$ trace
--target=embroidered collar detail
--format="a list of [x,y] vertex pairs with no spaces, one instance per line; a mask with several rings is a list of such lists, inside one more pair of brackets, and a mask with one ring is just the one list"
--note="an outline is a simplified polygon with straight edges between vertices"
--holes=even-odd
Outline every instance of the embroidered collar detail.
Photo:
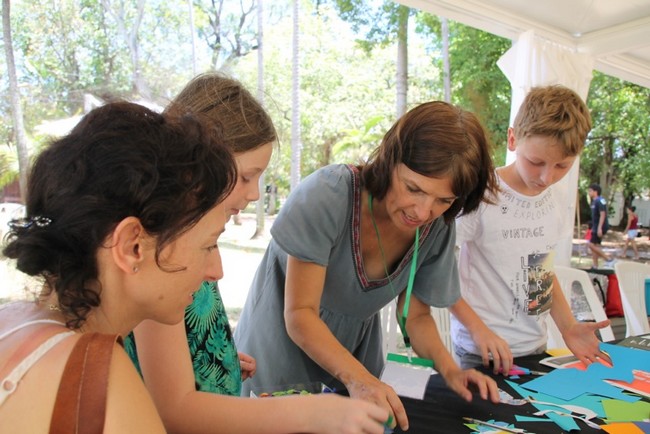
[[[353,258],[355,263],[356,273],[359,280],[363,288],[368,290],[387,285],[389,281],[387,276],[377,280],[369,280],[365,272],[361,251],[360,238],[361,208],[362,210],[361,197],[362,189],[359,169],[353,165],[346,165],[351,173],[352,218],[350,219],[352,241],[351,245]],[[391,281],[406,268],[410,266],[410,262],[414,252],[413,246],[411,246],[403,258],[394,272],[390,274]],[[428,238],[433,222],[422,227],[420,238],[420,248]]]

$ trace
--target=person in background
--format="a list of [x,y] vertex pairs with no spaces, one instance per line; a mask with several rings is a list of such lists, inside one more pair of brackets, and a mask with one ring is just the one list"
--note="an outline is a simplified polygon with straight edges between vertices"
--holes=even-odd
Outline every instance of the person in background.
[[592,235],[588,245],[592,255],[592,268],[599,269],[599,259],[602,258],[611,266],[612,257],[604,252],[601,246],[602,239],[609,229],[609,225],[607,215],[607,206],[606,201],[601,195],[602,190],[599,184],[593,183],[588,188],[588,195],[591,199]]
[[[207,281],[198,287],[191,305],[185,310],[185,320],[173,326],[147,321],[138,326],[127,342],[131,357],[139,365],[142,375],[169,432],[202,433],[270,433],[293,432],[328,433],[383,433],[383,422],[388,421],[388,413],[378,406],[332,394],[251,399],[239,397],[243,381],[255,374],[256,359],[236,350],[220,294],[215,282]],[[166,112],[187,112],[201,114],[213,124],[225,143],[234,153],[238,169],[237,185],[224,202],[228,215],[237,214],[251,202],[259,199],[258,180],[269,163],[276,138],[276,131],[270,118],[259,102],[236,80],[218,73],[204,73],[190,81],[167,108]]]
[[554,251],[561,237],[561,228],[566,217],[563,205],[567,200],[555,186],[569,171],[582,150],[591,126],[590,114],[585,104],[577,94],[566,87],[556,85],[533,88],[526,96],[515,118],[513,127],[508,129],[507,149],[516,153],[515,161],[496,170],[500,190],[493,203],[484,202],[476,213],[460,216],[456,225],[462,298],[451,307],[451,333],[456,356],[463,368],[482,365],[488,366],[492,359],[494,373],[501,371],[507,376],[515,357],[543,353],[546,348],[547,335],[545,323],[551,315],[571,351],[583,361],[592,362],[605,355],[600,350],[595,331],[608,325],[609,321],[594,323],[580,323],[575,320],[554,272]]
[[[216,242],[226,223],[225,207],[221,201],[235,185],[236,166],[229,150],[213,138],[196,116],[176,118],[158,114],[136,104],[117,102],[92,110],[65,136],[51,143],[36,159],[30,172],[25,217],[10,221],[11,230],[2,254],[15,260],[19,271],[42,278],[42,290],[36,302],[21,301],[3,305],[0,311],[0,432],[26,433],[56,431],[62,421],[51,420],[64,367],[75,344],[91,332],[113,335],[108,378],[84,378],[83,382],[108,381],[103,433],[161,433],[165,431],[153,402],[127,355],[114,341],[127,334],[141,321],[148,319],[172,325],[182,320],[184,311],[201,281],[222,278],[221,260]],[[100,387],[92,390],[91,402],[100,398]]]
[[634,259],[639,261],[639,255],[638,248],[636,242],[636,238],[638,234],[638,215],[635,213],[636,209],[635,205],[626,207],[627,215],[627,222],[625,230],[627,234],[627,238],[625,244],[621,257],[625,258],[627,255],[628,246],[631,246],[634,253]]
[[444,102],[434,101],[417,105],[393,124],[366,164],[358,166],[339,164],[323,167],[305,178],[291,193],[271,228],[272,239],[258,268],[235,332],[235,340],[239,348],[257,358],[257,374],[244,384],[244,394],[253,389],[301,382],[318,381],[338,389],[344,387],[351,396],[379,404],[393,415],[403,430],[408,428],[408,419],[400,399],[392,388],[378,379],[384,365],[380,310],[397,297],[398,320],[414,351],[421,357],[432,360],[450,388],[469,402],[473,396],[470,387],[475,387],[481,398],[499,402],[496,382],[475,370],[461,371],[443,344],[430,311],[430,306],[450,306],[460,297],[454,254],[454,217],[460,213],[472,213],[483,199],[485,191],[495,187],[490,149],[483,127],[473,114]]

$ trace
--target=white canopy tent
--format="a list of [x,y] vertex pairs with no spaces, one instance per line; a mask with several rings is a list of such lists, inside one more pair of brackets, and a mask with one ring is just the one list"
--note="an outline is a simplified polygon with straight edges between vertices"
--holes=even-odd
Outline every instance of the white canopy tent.
[[[513,40],[514,44],[498,61],[499,66],[511,83],[512,88],[511,123],[524,97],[531,87],[539,85],[562,84],[575,90],[583,99],[587,98],[590,83],[594,69],[609,75],[646,87],[650,87],[650,0],[541,0],[537,2],[522,0],[397,0],[402,4],[443,17]],[[578,160],[570,172],[560,185],[566,194],[567,216],[575,215],[579,166]],[[570,266],[573,231],[573,219],[567,219],[563,240],[556,250],[556,264]],[[508,154],[507,161],[512,159]]]

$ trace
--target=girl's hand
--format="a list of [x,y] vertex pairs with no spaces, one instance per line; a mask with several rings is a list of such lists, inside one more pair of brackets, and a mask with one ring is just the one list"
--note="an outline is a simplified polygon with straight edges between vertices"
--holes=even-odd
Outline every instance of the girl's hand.
[[251,356],[242,352],[238,352],[239,362],[240,360],[241,376],[241,380],[243,381],[254,376],[256,371],[256,360]]
[[384,434],[384,424],[389,420],[389,413],[383,408],[368,401],[343,397],[335,394],[327,393],[317,395],[313,398],[318,401],[317,415],[311,418],[314,422],[313,432],[320,433],[363,434]]

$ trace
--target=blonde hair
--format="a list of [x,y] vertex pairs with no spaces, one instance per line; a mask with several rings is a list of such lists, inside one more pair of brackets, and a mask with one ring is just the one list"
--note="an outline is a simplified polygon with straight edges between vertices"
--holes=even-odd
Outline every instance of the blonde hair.
[[217,72],[210,72],[197,75],[185,86],[165,111],[174,111],[189,112],[202,115],[204,119],[210,121],[219,132],[219,137],[233,152],[238,153],[250,151],[268,143],[275,142],[277,138],[277,134],[271,118],[252,94],[238,81]]
[[582,152],[586,138],[592,127],[590,113],[585,103],[573,90],[561,85],[552,85],[541,87],[535,87],[527,94],[515,118],[513,126],[515,137],[519,139],[532,136],[541,136],[552,137],[561,145],[566,156],[576,156]]

